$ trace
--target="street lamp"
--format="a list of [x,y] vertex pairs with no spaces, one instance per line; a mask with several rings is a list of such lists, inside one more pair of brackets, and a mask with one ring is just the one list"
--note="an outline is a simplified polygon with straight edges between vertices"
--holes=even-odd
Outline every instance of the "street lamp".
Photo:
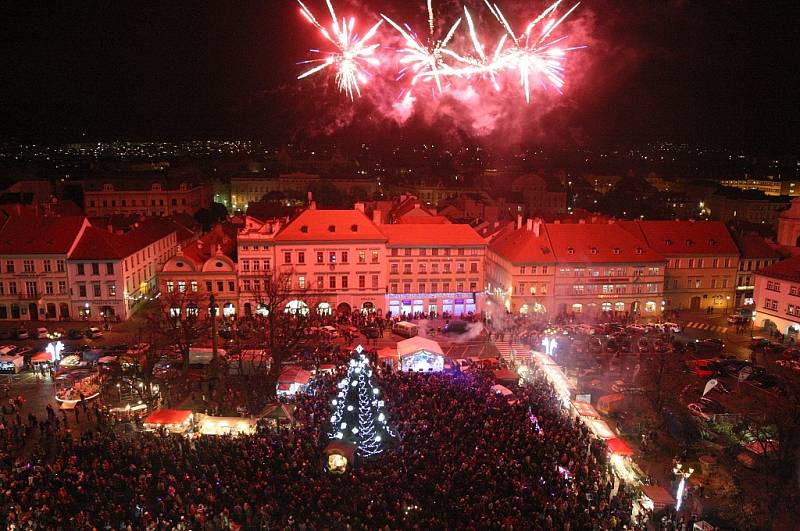
[[725,314],[727,317],[729,310],[729,308],[731,297],[732,296],[728,295],[726,297],[726,307]]
[[673,468],[673,473],[681,478],[678,487],[676,495],[676,512],[680,511],[683,497],[686,485],[686,482],[695,470],[691,466],[687,469],[683,469],[683,465],[681,463],[677,463]]

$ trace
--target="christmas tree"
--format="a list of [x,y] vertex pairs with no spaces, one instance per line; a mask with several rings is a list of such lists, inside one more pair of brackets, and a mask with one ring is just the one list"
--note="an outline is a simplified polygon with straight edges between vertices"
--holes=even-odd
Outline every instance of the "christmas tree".
[[333,412],[329,437],[347,441],[355,445],[358,456],[369,457],[381,453],[389,439],[396,436],[388,425],[388,419],[383,411],[384,405],[380,390],[373,382],[373,372],[368,358],[363,352],[363,348],[359,345],[349,363],[347,375],[338,384],[338,395],[332,399]]

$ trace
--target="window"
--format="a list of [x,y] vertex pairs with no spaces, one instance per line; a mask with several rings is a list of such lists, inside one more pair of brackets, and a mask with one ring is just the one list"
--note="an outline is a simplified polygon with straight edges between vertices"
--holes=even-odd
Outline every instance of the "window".
[[93,294],[94,298],[98,298],[102,296],[100,283],[96,282],[92,284]]
[[324,287],[324,277],[320,275],[316,277],[316,281],[317,289],[323,289]]
[[24,260],[23,262],[24,272],[34,272],[34,267],[33,260]]
[[410,293],[411,291],[411,283],[404,283],[403,286],[403,292],[406,293]]
[[427,273],[427,267],[425,263],[420,263],[419,266],[418,272],[421,274],[423,274]]
[[457,273],[464,273],[465,269],[465,263],[463,262],[458,262],[457,265]]
[[349,285],[349,283],[348,276],[342,276],[341,279],[341,288],[344,289],[348,289]]
[[439,265],[438,263],[435,263],[431,264],[431,273],[436,274],[438,274],[439,270]]
[[329,279],[329,288],[332,289],[336,289],[336,277],[334,276],[330,276]]
[[99,275],[99,263],[92,263],[91,266],[92,271],[92,275]]
[[443,292],[448,293],[450,292],[450,283],[448,282],[443,282],[442,288]]
[[270,271],[270,259],[263,259],[262,263],[264,272],[265,271]]
[[329,261],[331,264],[335,264],[336,262],[336,252],[329,252]]
[[372,250],[371,257],[372,257],[371,260],[373,264],[377,264],[379,261],[379,251],[377,250]]
[[185,293],[186,291],[186,282],[181,280],[182,281],[178,281],[178,291],[181,293]]
[[298,263],[300,264],[304,264],[305,262],[305,254],[303,251],[299,251],[298,254]]
[[0,282],[0,295],[4,295],[5,293],[5,286],[4,282]]
[[113,275],[114,273],[114,264],[109,262],[110,263],[106,263],[106,273],[109,275]]
[[258,260],[253,260],[252,265],[252,270],[256,272],[260,270],[260,264]]
[[[542,266],[542,274],[545,275],[548,273],[548,266]],[[535,268],[533,272],[535,273]]]
[[729,258],[725,258],[724,261],[724,266],[725,268],[729,268],[731,263],[731,259]]
[[469,286],[469,290],[473,292],[475,292],[477,289],[477,283],[475,282],[470,282]]
[[398,284],[396,283],[391,283],[390,286],[390,292],[395,294],[398,293]]
[[366,285],[366,279],[365,275],[359,275],[358,278],[358,288],[361,289],[365,289]]
[[245,279],[243,282],[243,289],[247,292],[251,291],[252,287],[252,284],[250,279]]
[[780,282],[767,281],[766,289],[771,291],[780,292],[780,288],[781,286]]
[[448,262],[447,262],[443,264],[443,271],[445,274],[449,274],[451,271],[451,264]]
[[248,260],[243,260],[241,261],[242,267],[242,271],[245,272],[249,272],[250,270],[250,261]]
[[521,266],[519,270],[519,273],[523,275],[526,274],[526,268],[525,266]]
[[478,264],[477,262],[474,262],[470,263],[470,273],[478,273]]
[[460,293],[463,292],[464,288],[464,286],[463,282],[458,282],[456,285],[456,291]]
[[58,282],[58,286],[59,294],[66,294],[67,292],[66,281],[61,280],[59,281]]
[[298,286],[301,290],[306,288],[305,276],[303,275],[299,275],[298,278]]
[[404,274],[411,274],[411,270],[412,266],[410,263],[406,263],[405,265],[404,263]]
[[458,251],[458,255],[460,256],[464,256],[465,254],[465,249],[461,248],[459,248]]
[[346,251],[342,251],[341,256],[341,262],[344,263],[348,263],[348,257],[349,259],[348,252]]
[[362,250],[358,250],[358,264],[362,264],[366,263],[366,251]]
[[218,292],[223,292],[224,290],[224,282],[222,281],[217,281],[216,283],[216,287]]
[[51,260],[47,259],[46,259],[44,260],[43,261],[43,268],[45,272],[51,272]]
[[694,267],[694,259],[690,259],[692,258],[688,259],[688,267],[689,269],[693,269]]
[[235,282],[233,281],[228,281],[228,290],[232,292],[236,291],[235,290]]
[[411,256],[412,252],[413,251],[409,248],[405,248],[407,249],[404,249],[404,255],[407,256]]
[[79,284],[78,289],[79,287],[79,297],[84,298],[88,297],[87,296],[86,284]]
[[172,281],[167,281],[166,284],[166,288],[168,293],[173,293],[174,291],[174,282]]
[[63,260],[59,259],[58,261],[57,259],[57,271],[60,272],[64,272],[65,270],[65,260]]
[[288,252],[284,252],[284,263],[287,264],[291,264],[291,252],[286,251]]
[[319,251],[316,254],[316,261],[318,264],[322,264],[324,259],[323,256],[323,252]]
[[390,266],[390,273],[393,274],[398,274],[399,272],[399,264],[396,263],[392,263]]
[[425,293],[425,290],[426,286],[424,282],[420,282],[419,284],[418,282],[418,293]]
[[728,278],[723,278],[722,281],[722,288],[727,288],[728,286]]
[[695,288],[701,288],[701,279],[696,279],[695,282]]
[[372,281],[371,286],[372,284],[372,289],[378,289],[379,285],[379,276],[377,275],[372,275]]
[[54,292],[54,286],[52,281],[45,281],[45,293],[48,294],[53,294]]
[[77,274],[80,275],[84,275],[85,273],[85,265],[81,263],[77,264]]
[[191,281],[190,282],[190,288],[192,292],[198,292],[198,282],[194,280],[193,280]]
[[437,293],[438,291],[438,282],[432,282],[431,285],[431,293]]
[[704,259],[702,258],[698,258],[697,261],[697,267],[699,268],[703,268],[704,264]]
[[793,296],[797,296],[798,294],[798,288],[795,286],[791,286],[789,292],[789,294]]
[[712,268],[716,269],[718,266],[718,258],[713,258],[712,261]]
[[398,249],[394,248],[390,250],[390,256],[394,257],[398,256]]
[[712,289],[716,289],[717,285],[717,280],[716,278],[712,278],[711,283],[711,287]]

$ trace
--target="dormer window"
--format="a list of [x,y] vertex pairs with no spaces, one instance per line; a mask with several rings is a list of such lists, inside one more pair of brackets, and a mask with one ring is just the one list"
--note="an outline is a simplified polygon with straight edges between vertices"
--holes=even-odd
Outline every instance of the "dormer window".
[[332,233],[336,231],[336,229],[335,225],[329,225],[328,230],[328,231]]
[[592,255],[596,255],[597,253],[597,249],[596,247],[592,247],[591,249],[591,253]]
[[308,227],[307,225],[303,225],[302,227],[301,225],[300,231],[303,233],[308,233]]
[[638,256],[639,255],[643,254],[643,249],[641,247],[637,247],[635,250],[635,252]]
[[686,245],[689,246],[693,245],[693,241],[689,239],[686,240]]
[[357,232],[358,230],[358,226],[357,224],[353,224],[352,226],[351,224],[351,231],[353,232]]
[[709,239],[708,241],[708,245],[712,246],[717,244],[717,241],[713,239]]
[[570,247],[567,250],[568,254],[573,255],[574,253],[574,248]]
[[613,248],[613,253],[614,255],[618,255],[622,253],[621,252],[620,248]]
[[670,239],[666,239],[665,241],[665,245],[668,246],[672,245],[672,241]]

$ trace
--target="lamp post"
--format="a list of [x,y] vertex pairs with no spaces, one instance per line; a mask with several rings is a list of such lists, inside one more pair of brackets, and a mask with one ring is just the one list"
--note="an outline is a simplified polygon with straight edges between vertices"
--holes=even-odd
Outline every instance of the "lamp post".
[[729,308],[731,297],[732,296],[728,295],[726,297],[726,304],[725,315],[727,316],[729,312]]
[[678,487],[676,495],[676,513],[680,511],[683,497],[686,486],[686,482],[693,473],[694,469],[690,467],[688,469],[684,469],[682,463],[677,463],[673,468],[673,472],[676,476],[680,477],[680,481]]

